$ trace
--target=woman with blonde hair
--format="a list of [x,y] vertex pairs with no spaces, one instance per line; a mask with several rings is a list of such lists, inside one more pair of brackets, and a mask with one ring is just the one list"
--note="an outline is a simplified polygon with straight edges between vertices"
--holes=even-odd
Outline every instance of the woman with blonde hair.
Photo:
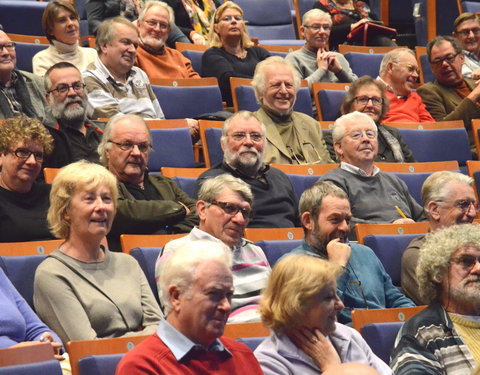
[[290,375],[297,374],[308,375],[321,374],[333,366],[347,362],[358,362],[371,366],[382,374],[391,374],[390,368],[374,354],[357,331],[338,323],[336,316],[344,307],[336,292],[336,281],[342,272],[341,267],[325,260],[307,255],[290,255],[280,260],[273,269],[266,288],[263,292],[260,307],[260,313],[263,323],[271,329],[271,335],[256,348],[255,353],[265,375]]
[[206,77],[217,77],[221,91],[223,100],[227,102],[227,106],[232,106],[232,101],[230,85],[230,77],[253,78],[256,64],[270,56],[268,51],[260,47],[254,46],[254,43],[250,40],[243,16],[243,11],[238,5],[231,1],[227,1],[219,7],[215,13],[210,27],[209,40],[210,48],[202,55],[202,74]]
[[34,292],[34,302],[37,313],[59,336],[63,342],[101,338],[149,334],[154,332],[161,317],[161,312],[143,272],[134,258],[126,254],[111,252],[103,246],[102,242],[110,229],[116,210],[118,193],[116,177],[102,166],[84,161],[80,161],[63,167],[53,182],[50,197],[51,203],[47,218],[52,232],[55,236],[64,240],[60,247],[47,257],[38,267],[35,275]]

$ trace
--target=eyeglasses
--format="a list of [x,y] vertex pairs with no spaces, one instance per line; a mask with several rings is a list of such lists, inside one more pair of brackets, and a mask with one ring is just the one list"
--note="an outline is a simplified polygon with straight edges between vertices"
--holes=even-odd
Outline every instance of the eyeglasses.
[[252,209],[248,208],[245,208],[235,204],[228,202],[222,202],[214,200],[210,202],[207,202],[211,205],[215,205],[219,207],[227,214],[233,216],[237,215],[239,211],[240,212],[245,220],[249,220],[253,217],[253,213]]
[[362,105],[367,105],[369,101],[372,101],[372,104],[375,106],[381,106],[383,102],[383,99],[379,97],[357,96],[359,97],[355,97],[354,100],[358,103]]
[[[475,201],[471,200],[459,200],[461,201],[454,202],[452,205],[457,208],[461,210],[464,214],[465,213],[469,210],[472,205],[474,209],[477,210],[478,206],[478,205]],[[449,203],[442,200],[437,201],[439,202],[446,203]]]
[[410,64],[406,64],[399,62],[392,62],[395,64],[404,66],[410,74],[416,73],[418,76],[420,73],[419,69],[414,66]]
[[465,271],[470,272],[477,263],[478,262],[480,262],[480,257],[474,256],[472,255],[464,254],[457,257],[455,257],[451,259],[451,263],[454,263],[460,265]]
[[455,33],[458,34],[463,35],[461,36],[467,37],[470,33],[471,32],[476,36],[480,35],[480,28],[471,28],[473,29],[468,29],[456,31]]
[[348,135],[351,139],[356,140],[358,140],[363,137],[364,134],[368,139],[376,139],[377,135],[377,132],[373,130],[367,130],[365,131],[356,131],[349,134]]
[[241,16],[225,16],[220,19],[219,22],[231,22],[233,20],[240,22],[244,21],[244,18]]
[[448,64],[452,64],[455,60],[455,58],[460,54],[458,53],[454,54],[450,54],[446,56],[443,58],[436,59],[433,61],[431,61],[431,64],[437,67],[440,67],[443,63],[445,60]]
[[256,143],[261,142],[263,139],[263,135],[259,133],[254,132],[250,133],[240,132],[236,132],[231,135],[231,136],[234,140],[239,142],[244,140],[249,136],[251,140],[252,141]]
[[160,29],[161,30],[165,30],[169,29],[169,24],[167,24],[163,22],[152,20],[145,20],[144,22],[149,26],[153,28],[155,28],[158,24],[158,26]]
[[112,143],[118,146],[121,150],[125,151],[129,151],[133,149],[136,145],[140,152],[144,153],[150,150],[151,146],[148,142],[135,143],[131,142],[124,142],[120,143],[109,140],[108,142]]
[[27,160],[29,159],[31,155],[33,155],[36,162],[42,162],[44,159],[44,153],[42,152],[34,152],[24,148],[19,148],[11,152],[19,159]]
[[56,88],[49,91],[47,92],[50,93],[56,91],[60,94],[64,94],[68,92],[71,88],[76,92],[78,93],[84,90],[85,86],[86,86],[84,83],[80,82],[76,82],[70,85],[64,84],[59,84]]
[[304,28],[310,29],[315,32],[317,32],[321,30],[323,28],[324,31],[330,31],[331,29],[331,25],[303,25]]
[[8,51],[14,51],[16,47],[16,43],[14,42],[10,42],[5,44],[0,44],[0,51],[4,50],[2,49],[4,48]]

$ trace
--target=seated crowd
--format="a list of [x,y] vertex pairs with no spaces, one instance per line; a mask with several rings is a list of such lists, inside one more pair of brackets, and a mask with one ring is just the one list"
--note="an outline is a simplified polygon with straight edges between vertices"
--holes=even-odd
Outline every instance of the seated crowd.
[[[150,335],[119,362],[116,374],[353,374],[475,374],[480,365],[480,277],[480,228],[475,222],[478,204],[473,179],[457,171],[432,172],[421,188],[422,205],[415,200],[407,184],[395,174],[382,171],[375,162],[414,163],[417,159],[396,128],[387,123],[463,120],[473,150],[472,120],[480,118],[480,20],[467,12],[455,20],[453,36],[437,36],[427,44],[427,55],[436,81],[418,85],[419,67],[413,50],[397,47],[384,55],[377,77],[358,77],[343,55],[333,50],[345,41],[349,32],[375,17],[363,1],[318,0],[301,20],[304,46],[281,58],[254,44],[247,31],[243,10],[235,2],[210,0],[123,1],[112,8],[108,2],[88,1],[89,28],[96,34],[96,50],[80,46],[79,15],[70,1],[54,0],[47,5],[41,22],[50,46],[33,57],[33,73],[16,68],[16,47],[5,29],[0,34],[0,243],[58,239],[63,242],[38,265],[34,277],[32,307],[20,294],[0,266],[0,298],[6,306],[0,313],[0,350],[33,341],[51,342],[53,355],[68,372],[68,341]],[[198,174],[192,198],[174,180],[147,168],[154,147],[148,120],[166,119],[151,80],[216,77],[223,100],[232,107],[231,77],[249,78],[260,109],[229,114],[223,124],[220,146],[224,154],[221,162]],[[355,224],[407,224],[428,221],[429,233],[415,237],[402,255],[400,289],[372,249],[355,241]],[[401,326],[388,364],[378,357],[352,325],[352,310],[405,308],[429,305]],[[316,118],[294,109],[302,84],[310,89],[316,81],[350,84],[331,129],[323,132]],[[160,247],[155,266],[156,296],[139,263],[122,248],[120,239],[123,234],[183,235]],[[270,264],[265,250],[246,235],[247,228],[289,228],[302,227],[305,238]],[[271,331],[253,352],[246,345],[223,335],[226,324],[258,323]],[[273,164],[331,164],[332,168],[299,192],[290,176]],[[206,46],[200,71],[174,47],[175,40]],[[186,118],[193,144],[199,140],[199,120]],[[42,167],[59,169],[51,185],[45,182]],[[369,39],[370,45],[397,46],[389,37]]]

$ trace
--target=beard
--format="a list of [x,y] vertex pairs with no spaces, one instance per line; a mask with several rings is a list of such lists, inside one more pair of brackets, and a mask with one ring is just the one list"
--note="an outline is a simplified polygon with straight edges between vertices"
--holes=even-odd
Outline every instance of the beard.
[[[87,97],[77,96],[73,98],[68,97],[62,102],[55,102],[53,96],[51,96],[49,101],[51,111],[54,118],[62,125],[77,129],[82,127],[86,119]],[[68,106],[73,103],[77,103],[79,105],[72,107]]]
[[253,147],[243,147],[235,153],[231,153],[227,151],[224,154],[224,158],[226,163],[239,170],[243,173],[249,176],[255,176],[263,164],[264,149],[261,153]]
[[162,38],[161,39],[157,39],[152,37],[147,36],[141,39],[141,40],[144,46],[146,46],[148,50],[149,49],[154,50],[154,51],[162,49],[165,45],[166,39]]
[[468,305],[472,306],[478,312],[480,312],[480,276],[472,275],[462,280],[458,286],[450,289],[450,299],[455,301],[458,305]]
[[346,243],[348,235],[349,234],[342,231],[337,230],[331,233],[323,233],[317,220],[315,220],[314,227],[313,231],[310,233],[309,238],[310,245],[325,255],[327,255],[327,246],[330,241],[334,239],[339,238],[342,243]]

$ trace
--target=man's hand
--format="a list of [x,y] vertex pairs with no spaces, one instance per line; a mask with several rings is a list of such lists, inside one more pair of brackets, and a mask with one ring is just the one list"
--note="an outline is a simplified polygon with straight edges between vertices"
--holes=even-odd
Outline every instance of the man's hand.
[[331,52],[329,52],[324,49],[319,49],[317,52],[317,65],[318,69],[325,71],[329,70],[336,74],[342,70],[342,68],[335,54]]
[[413,219],[409,218],[400,218],[392,222],[394,224],[402,224],[415,223],[415,221]]
[[328,256],[329,261],[338,265],[345,267],[348,263],[351,253],[351,249],[349,245],[341,242],[340,239],[337,238],[332,240],[328,243],[326,248]]

